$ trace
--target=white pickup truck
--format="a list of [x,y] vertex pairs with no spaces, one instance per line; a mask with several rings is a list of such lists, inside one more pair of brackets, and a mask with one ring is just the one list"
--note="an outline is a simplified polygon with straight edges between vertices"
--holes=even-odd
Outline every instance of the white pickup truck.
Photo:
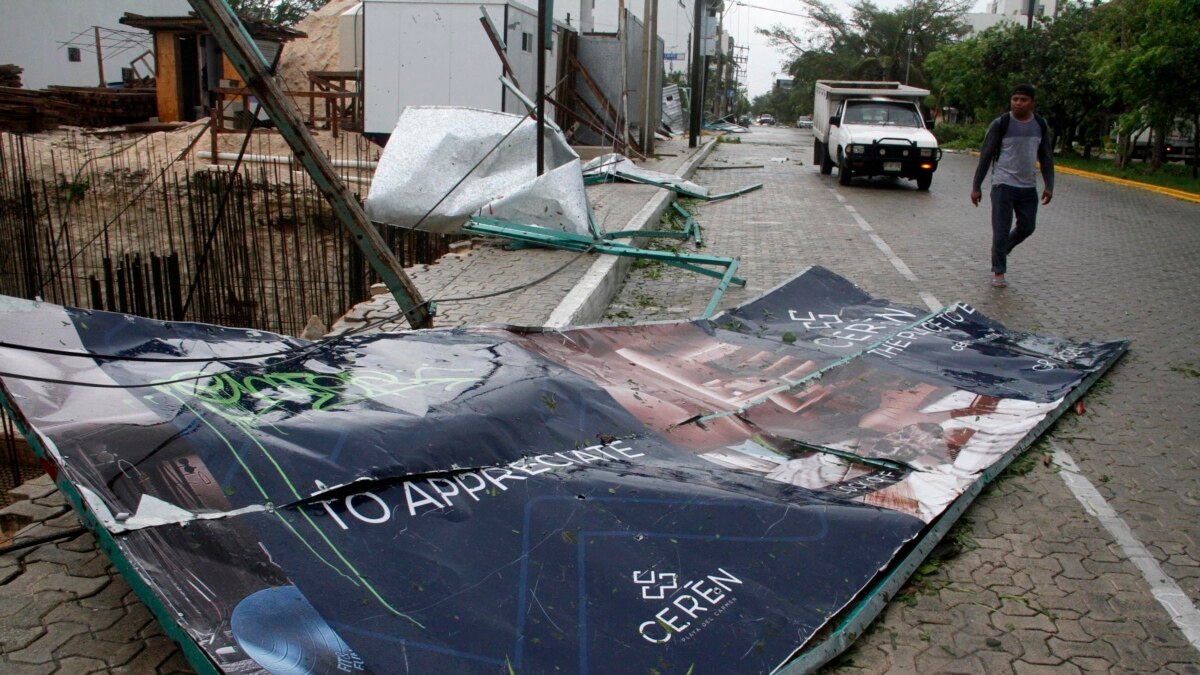
[[816,83],[814,106],[814,163],[820,166],[821,173],[828,174],[838,166],[840,184],[848,185],[854,176],[886,175],[914,179],[919,190],[929,190],[941,155],[936,139],[930,131],[932,124],[923,118],[919,103],[930,91],[893,82],[850,82],[821,80]]

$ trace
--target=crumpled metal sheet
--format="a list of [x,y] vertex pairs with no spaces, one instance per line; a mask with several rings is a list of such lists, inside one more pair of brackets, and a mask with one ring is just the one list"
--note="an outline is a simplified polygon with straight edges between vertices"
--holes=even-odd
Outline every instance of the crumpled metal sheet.
[[498,112],[458,107],[408,107],[402,112],[377,167],[366,202],[366,211],[371,220],[397,226],[441,233],[455,233],[471,216],[484,216],[578,234],[591,233],[590,213],[581,175],[580,160],[559,132],[545,128],[545,172],[539,178],[536,165],[536,122],[525,117]]
[[[873,297],[830,271],[814,267],[758,299],[711,319],[548,331],[497,327],[362,335],[317,344],[250,330],[145,319],[0,297],[0,394],[31,443],[54,464],[61,487],[174,638],[193,642],[205,665],[227,672],[288,672],[286,659],[310,664],[314,671],[427,672],[768,672],[815,644],[849,612],[859,611],[917,539],[940,527],[990,470],[1015,455],[1128,347],[1126,342],[1069,342],[1010,331],[964,304],[931,313]],[[53,345],[84,355],[76,358],[20,348]],[[71,382],[119,385],[119,389],[89,389]],[[255,364],[230,358],[270,354]],[[68,383],[14,378],[13,373]]]
[[731,133],[749,133],[750,129],[735,123],[722,120],[715,120],[704,123],[704,128],[709,130],[726,132]]
[[668,126],[674,134],[683,133],[685,124],[682,97],[683,92],[678,85],[672,84],[663,86],[662,95],[662,123]]
[[610,153],[595,158],[582,166],[584,178],[606,178],[610,180],[619,179],[671,188],[677,191],[703,198],[709,196],[710,192],[708,188],[674,175],[645,169],[636,165],[633,161],[618,153]]

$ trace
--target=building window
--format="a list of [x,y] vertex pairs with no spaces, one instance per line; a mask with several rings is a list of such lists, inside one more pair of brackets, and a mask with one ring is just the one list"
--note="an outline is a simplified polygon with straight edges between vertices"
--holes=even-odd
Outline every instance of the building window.
[[522,32],[522,43],[521,50],[527,52],[533,52],[533,34],[526,32]]
[[67,53],[69,62],[81,62],[81,53],[79,47],[67,47]]

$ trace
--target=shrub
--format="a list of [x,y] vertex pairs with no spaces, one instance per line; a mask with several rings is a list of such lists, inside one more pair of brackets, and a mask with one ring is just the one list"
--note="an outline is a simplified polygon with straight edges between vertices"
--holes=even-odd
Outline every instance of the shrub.
[[936,125],[933,132],[940,145],[943,149],[976,149],[981,146],[987,128],[986,124],[947,124]]

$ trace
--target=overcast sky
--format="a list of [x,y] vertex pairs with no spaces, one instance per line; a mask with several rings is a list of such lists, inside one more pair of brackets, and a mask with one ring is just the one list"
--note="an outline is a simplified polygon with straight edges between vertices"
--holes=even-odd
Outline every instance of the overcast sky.
[[[805,20],[799,17],[768,10],[780,10],[794,14],[803,13],[801,3],[796,0],[726,0],[725,22],[728,30],[738,45],[749,45],[748,80],[742,82],[747,85],[750,99],[769,91],[776,77],[787,77],[783,64],[785,53],[769,46],[767,38],[754,32],[754,28],[769,28],[777,23],[798,31],[805,25]],[[906,0],[875,0],[876,5],[884,9],[891,9],[909,4]],[[848,3],[838,0],[832,0],[831,4],[841,9],[844,16],[849,16]],[[974,9],[977,13],[983,11],[987,0],[978,0]],[[743,2],[756,7],[746,7]]]

